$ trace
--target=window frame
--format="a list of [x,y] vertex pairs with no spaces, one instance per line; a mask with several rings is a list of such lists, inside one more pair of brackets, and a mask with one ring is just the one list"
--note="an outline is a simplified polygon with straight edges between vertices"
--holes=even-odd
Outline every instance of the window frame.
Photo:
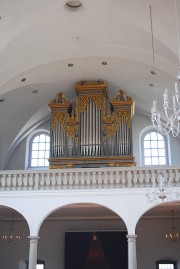
[[[36,130],[30,134],[27,140],[26,145],[26,150],[25,165],[25,169],[33,169],[31,170],[37,169],[35,170],[40,169],[47,169],[50,167],[48,166],[31,166],[32,152],[32,147],[33,141],[36,136],[38,136],[42,134],[48,135],[50,139],[50,132],[46,130],[42,129],[38,129]],[[50,149],[49,152],[50,154]]]
[[[169,136],[166,136],[161,134],[157,131],[151,126],[144,128],[141,133],[140,136],[140,144],[141,150],[140,148],[141,155],[140,157],[141,161],[141,165],[146,167],[151,166],[166,166],[170,165],[169,147]],[[166,164],[162,165],[160,164],[153,164],[147,165],[145,164],[144,147],[144,140],[145,136],[151,133],[154,132],[158,134],[162,135],[163,139],[164,139],[165,149],[165,154]]]
[[174,269],[177,269],[177,262],[176,261],[168,260],[164,259],[166,260],[160,260],[156,262],[156,269],[159,269],[159,265],[162,264],[173,264],[174,265]]

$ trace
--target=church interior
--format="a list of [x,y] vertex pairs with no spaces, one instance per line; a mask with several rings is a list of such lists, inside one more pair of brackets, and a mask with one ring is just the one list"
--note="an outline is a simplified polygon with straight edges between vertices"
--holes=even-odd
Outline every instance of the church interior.
[[0,0],[0,7],[0,243],[0,269],[104,269],[180,269],[180,139],[180,0],[38,0]]

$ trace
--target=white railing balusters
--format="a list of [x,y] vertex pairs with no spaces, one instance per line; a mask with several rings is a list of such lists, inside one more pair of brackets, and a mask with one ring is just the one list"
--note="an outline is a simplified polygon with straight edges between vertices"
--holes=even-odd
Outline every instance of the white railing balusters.
[[5,190],[6,184],[6,175],[2,174],[4,175],[1,175],[0,180],[1,178],[1,182],[0,187],[1,191],[4,190]]
[[[0,171],[0,191],[20,191],[27,190],[31,191],[36,190],[43,190],[84,189],[93,189],[134,188],[148,188],[153,185],[157,186],[160,177],[161,169],[159,169],[152,167],[152,169],[148,168],[142,168],[138,169],[137,167],[132,168],[124,167],[122,168],[112,167],[110,168],[104,168],[70,169],[54,170],[50,170],[24,171],[26,170],[18,171]],[[180,167],[163,167],[163,174],[165,182],[171,183],[171,186],[180,186]]]

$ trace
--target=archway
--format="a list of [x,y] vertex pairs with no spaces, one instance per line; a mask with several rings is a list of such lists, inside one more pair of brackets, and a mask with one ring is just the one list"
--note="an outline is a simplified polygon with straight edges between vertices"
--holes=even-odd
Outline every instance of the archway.
[[172,232],[172,219],[171,210],[174,210],[174,214],[175,218],[174,219],[177,232],[180,232],[180,202],[174,202],[172,203],[163,203],[156,206],[151,209],[145,213],[143,215],[140,219],[138,223],[136,228],[137,240],[137,258],[138,268],[141,269],[145,268],[148,269],[156,268],[156,262],[160,260],[170,260],[174,261],[179,262],[179,255],[180,243],[175,242],[173,243],[166,239],[165,234]]
[[28,260],[29,250],[29,241],[27,237],[28,237],[29,233],[29,228],[26,221],[22,215],[17,211],[12,208],[0,205],[0,268],[9,268],[7,269],[19,268],[22,263]]
[[40,238],[38,245],[38,259],[45,260],[47,268],[52,268],[56,269],[61,268],[65,268],[64,264],[65,262],[64,258],[65,254],[65,234],[68,232],[74,232],[87,233],[89,232],[94,235],[100,232],[110,231],[113,232],[124,232],[126,241],[127,242],[126,236],[127,230],[126,226],[123,220],[116,214],[110,210],[102,206],[97,204],[87,203],[81,203],[77,204],[70,204],[56,210],[47,217],[42,224],[39,232]]

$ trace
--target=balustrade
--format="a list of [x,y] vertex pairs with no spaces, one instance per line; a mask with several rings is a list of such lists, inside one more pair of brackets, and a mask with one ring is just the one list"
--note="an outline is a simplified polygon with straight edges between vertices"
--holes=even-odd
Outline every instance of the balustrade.
[[[44,170],[40,170],[32,171],[34,170],[4,171],[0,171],[0,191],[22,191],[26,190],[28,191],[39,190],[37,191],[46,190],[52,190],[85,189],[110,189],[119,188],[123,189],[134,188],[147,188],[158,184],[159,177],[161,170],[153,168],[154,169],[133,167],[134,168],[125,167],[121,168],[117,167],[113,167],[111,168],[86,168],[78,169]],[[164,177],[165,181],[169,181],[172,186],[180,186],[180,167],[166,167],[163,169],[164,173]]]

